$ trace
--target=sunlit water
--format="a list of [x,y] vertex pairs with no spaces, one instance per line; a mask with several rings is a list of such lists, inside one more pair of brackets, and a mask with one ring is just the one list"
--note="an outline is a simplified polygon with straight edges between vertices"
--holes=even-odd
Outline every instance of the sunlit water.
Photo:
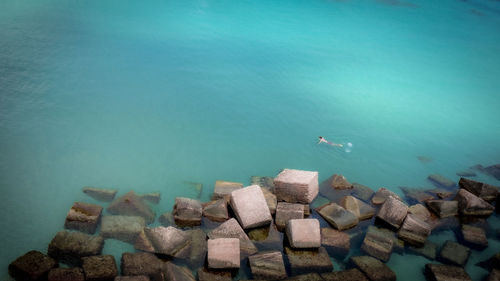
[[[198,182],[204,185],[202,200],[208,200],[216,179],[236,181],[248,184],[252,175],[275,176],[283,167],[319,171],[321,181],[336,173],[376,189],[383,186],[401,194],[398,186],[432,187],[425,177],[436,172],[458,181],[455,173],[478,163],[489,165],[500,162],[500,2],[487,0],[402,2],[397,0],[341,1],[148,1],[112,0],[60,1],[0,0],[0,183],[2,203],[0,207],[2,243],[1,276],[7,278],[7,264],[32,248],[44,251],[54,234],[62,228],[65,216],[74,201],[94,202],[80,191],[86,185],[116,188],[122,193],[132,189],[138,192],[162,191],[162,200],[156,209],[158,213],[170,211],[176,196],[196,196],[184,181]],[[417,280],[427,259],[420,257],[394,255],[388,264],[398,275],[398,280]],[[500,243],[492,238],[488,251],[474,253],[466,269],[476,281],[488,273],[473,264],[500,250]],[[113,253],[119,261],[121,251],[133,251],[132,246],[108,239],[103,253]],[[350,151],[317,143],[318,135],[337,143],[353,143]],[[445,233],[429,238],[438,241],[455,238]],[[480,174],[479,180],[499,185],[495,179]],[[431,161],[418,161],[417,156],[429,157]],[[489,224],[498,225],[498,218],[492,217]]]

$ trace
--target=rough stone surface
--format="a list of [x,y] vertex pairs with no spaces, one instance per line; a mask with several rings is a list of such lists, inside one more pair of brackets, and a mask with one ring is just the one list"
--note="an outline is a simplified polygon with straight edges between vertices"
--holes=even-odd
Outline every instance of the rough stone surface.
[[76,267],[72,267],[74,268],[54,268],[49,271],[47,280],[50,281],[85,281],[85,276],[83,271],[82,268]]
[[155,250],[155,253],[162,254],[170,256],[176,256],[181,249],[185,248],[190,241],[190,237],[188,233],[171,226],[165,227],[159,226],[161,227],[150,228],[148,227],[144,228],[145,233],[147,237],[151,242]]
[[241,259],[242,259],[257,252],[257,248],[255,246],[241,227],[236,220],[237,219],[232,218],[211,231],[207,234],[210,239],[223,238],[238,238],[240,241],[240,245]]
[[205,268],[199,268],[197,272],[198,280],[201,281],[232,281],[232,279],[231,272],[228,271],[212,270]]
[[111,255],[104,255],[100,256],[91,256],[82,258],[83,262],[82,268],[85,274],[86,281],[113,281],[118,274],[118,269],[114,257]]
[[432,182],[435,186],[439,187],[443,187],[449,189],[456,187],[456,183],[449,179],[439,174],[432,174],[428,176],[428,180]]
[[122,275],[127,276],[148,276],[151,281],[164,281],[164,275],[162,271],[162,264],[164,263],[153,254],[149,253],[123,253],[121,259],[121,271]]
[[61,262],[71,265],[80,266],[82,257],[100,255],[104,245],[104,239],[100,236],[93,236],[79,232],[59,231],[51,241],[48,247],[48,255],[53,258]]
[[75,202],[69,211],[66,218],[65,223],[65,228],[67,229],[76,230],[90,234],[94,234],[98,225],[101,215],[102,211],[102,207],[98,205],[81,202]]
[[153,193],[149,193],[141,195],[141,198],[144,200],[154,204],[159,204],[159,203],[161,199],[161,193],[159,192],[151,192]]
[[369,219],[375,215],[375,209],[369,205],[356,198],[352,196],[346,196],[341,199],[340,205],[348,211],[349,211],[354,214],[358,217],[358,220],[362,220]]
[[484,249],[488,247],[488,242],[487,237],[485,232],[482,228],[469,225],[462,225],[460,234],[461,233],[460,237],[464,245],[465,245],[472,248],[480,250]]
[[239,239],[235,238],[219,238],[215,239],[208,239],[208,267],[213,269],[217,269],[240,268],[240,243]]
[[488,166],[483,169],[482,170],[482,171],[491,176],[492,176],[498,180],[500,180],[500,164],[496,164],[494,165]]
[[321,237],[319,221],[316,219],[293,219],[288,221],[286,231],[289,242],[292,248],[319,248],[321,245]]
[[282,254],[278,251],[271,252],[266,252],[257,254],[249,257],[249,262],[252,274],[254,279],[277,280],[286,278],[287,276]]
[[318,172],[289,169],[285,169],[274,179],[275,191],[278,201],[285,201],[291,203],[299,203],[308,204],[312,202],[319,192]]
[[272,221],[272,217],[263,193],[260,187],[256,185],[247,187],[232,192],[230,202],[232,209],[234,212],[243,229],[248,229],[268,225]]
[[339,230],[350,229],[358,224],[358,219],[355,214],[348,211],[341,206],[335,203],[329,203],[322,206],[317,209],[317,212],[328,222],[334,227]]
[[171,262],[166,262],[164,269],[165,280],[168,281],[196,281],[196,280],[190,269],[186,267],[176,265]]
[[142,275],[138,275],[140,276],[117,276],[114,281],[150,281],[150,278],[148,276]]
[[249,238],[254,241],[260,250],[269,250],[282,249],[283,242],[282,239],[282,233],[277,230],[276,225],[273,223],[266,227],[256,229],[252,229],[248,234]]
[[193,229],[186,232],[190,235],[191,241],[189,245],[189,257],[188,261],[191,266],[197,265],[201,266],[204,262],[207,252],[207,235],[200,229]]
[[266,189],[271,192],[274,192],[274,187],[275,189],[274,182],[274,178],[265,176],[252,176],[251,179],[251,184],[254,185],[258,185],[261,187]]
[[431,226],[416,216],[411,214],[408,214],[405,219],[401,227],[398,232],[398,237],[403,240],[409,244],[416,246],[423,246],[431,232]]
[[147,224],[149,224],[153,222],[155,218],[155,214],[149,205],[144,202],[141,197],[131,190],[130,192],[118,198],[111,202],[107,209],[108,212],[114,215],[139,216],[144,218]]
[[358,269],[357,268],[353,268],[351,269],[345,270],[326,273],[322,273],[321,276],[325,281],[369,281],[365,275]]
[[224,181],[218,180],[215,182],[214,191],[212,196],[212,200],[225,199],[228,201],[233,191],[243,188],[243,183]]
[[278,231],[284,231],[286,226],[287,222],[292,219],[304,219],[304,205],[295,203],[279,202],[277,205],[275,220]]
[[9,275],[16,280],[28,280],[26,281],[34,280],[45,280],[50,270],[58,266],[57,261],[50,257],[38,251],[30,251],[23,255],[19,257],[11,263],[9,264],[8,269]]
[[453,241],[447,240],[443,246],[439,254],[439,259],[442,263],[455,265],[464,267],[470,255],[470,249],[460,244]]
[[166,213],[162,213],[159,217],[158,220],[162,226],[172,226],[174,225],[174,221],[173,216],[171,212],[164,212]]
[[272,215],[275,214],[277,206],[277,196],[273,193],[267,189],[263,187],[261,187],[261,189],[264,195],[264,197],[268,206],[269,210]]
[[500,281],[500,270],[496,269],[493,269],[488,276],[488,277],[486,281]]
[[456,173],[457,176],[462,177],[475,177],[478,175],[474,172],[469,170],[463,170],[465,171],[460,171]]
[[154,247],[152,243],[146,235],[144,228],[137,236],[136,240],[134,244],[134,248],[138,250],[147,252],[154,253],[155,251]]
[[203,216],[204,216],[210,220],[218,222],[223,222],[229,219],[228,211],[227,206],[227,201],[224,199],[221,199],[213,201],[206,203],[203,207]]
[[285,253],[287,256],[290,264],[291,270],[291,274],[295,275],[314,272],[317,273],[329,272],[333,270],[333,265],[327,252],[325,248],[321,247],[319,249],[309,250],[294,250],[289,247],[285,247]]
[[454,216],[458,215],[458,203],[457,201],[435,200],[431,200],[426,202],[427,205],[430,210],[441,218],[451,217]]
[[436,258],[438,245],[430,241],[426,241],[426,242],[423,247],[419,247],[411,246],[408,247],[409,252],[415,254],[415,255],[419,255],[431,260],[435,260]]
[[383,187],[381,187],[373,196],[371,200],[372,204],[377,205],[382,205],[386,200],[389,196],[391,196],[401,201],[401,198],[395,193]]
[[283,280],[290,281],[323,281],[323,278],[317,273],[306,273],[308,274],[303,274],[291,277],[285,279]]
[[400,188],[403,192],[407,201],[408,202],[412,204],[421,203],[425,203],[426,201],[435,199],[435,197],[431,194],[421,189],[415,188],[404,187],[400,187]]
[[331,186],[335,189],[342,189],[340,190],[347,189],[352,189],[353,187],[353,186],[343,175],[339,175],[335,174],[332,179]]
[[100,233],[103,238],[111,238],[123,241],[129,243],[135,243],[138,236],[145,226],[144,218],[137,216],[103,216],[102,220]]
[[379,231],[375,228],[369,228],[369,229],[363,241],[361,248],[365,253],[369,255],[385,262],[389,260],[392,253],[394,242],[393,238],[387,233]]
[[339,257],[345,257],[349,253],[350,249],[350,237],[347,233],[330,228],[321,228],[321,243],[331,255]]
[[488,216],[492,214],[494,210],[493,206],[484,200],[464,189],[460,189],[456,195],[455,200],[458,201],[458,207],[459,213],[463,215],[476,216]]
[[424,205],[420,204],[414,204],[416,205],[411,205],[408,209],[408,213],[413,215],[419,218],[420,220],[425,221],[429,220],[431,216],[431,214],[428,209]]
[[114,199],[117,192],[117,190],[111,189],[104,189],[92,187],[83,187],[82,191],[89,196],[98,201],[106,202],[110,202]]
[[188,198],[178,197],[175,200],[175,204],[173,208],[173,212],[172,214],[174,218],[175,224],[182,227],[191,226],[197,226],[201,225],[202,207],[201,203],[197,200],[192,199]]
[[496,199],[498,194],[498,187],[493,186],[491,185],[476,181],[470,180],[465,178],[461,178],[459,182],[459,186],[464,189],[481,198],[486,201],[492,201]]
[[462,267],[452,266],[453,265],[431,264],[426,264],[425,269],[425,274],[430,280],[439,281],[473,281],[470,277]]
[[353,183],[353,186],[352,195],[365,202],[370,202],[370,200],[374,194],[375,193],[372,189],[368,187],[357,183]]
[[369,256],[359,256],[355,257],[351,257],[350,260],[357,268],[367,276],[369,280],[374,281],[396,281],[396,274],[387,266],[379,260]]
[[399,228],[402,224],[407,214],[408,208],[406,204],[395,198],[391,196],[389,196],[380,209],[377,215],[377,217],[390,225],[395,228]]

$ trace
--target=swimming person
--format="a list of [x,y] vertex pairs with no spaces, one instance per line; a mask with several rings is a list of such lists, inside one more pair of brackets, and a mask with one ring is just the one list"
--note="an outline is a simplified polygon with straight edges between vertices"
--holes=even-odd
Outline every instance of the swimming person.
[[326,139],[321,136],[319,136],[319,140],[318,144],[323,143],[321,142],[328,144],[332,146],[336,146],[343,147],[343,145],[341,144],[334,143],[326,140]]

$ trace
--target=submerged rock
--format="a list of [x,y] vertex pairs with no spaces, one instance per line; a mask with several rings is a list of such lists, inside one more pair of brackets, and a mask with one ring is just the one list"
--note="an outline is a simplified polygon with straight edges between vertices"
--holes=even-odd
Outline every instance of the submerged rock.
[[318,273],[329,272],[333,270],[333,264],[325,248],[321,247],[319,249],[305,250],[293,250],[292,248],[285,246],[284,251],[288,258],[290,265],[292,275],[296,275],[315,272]]
[[287,281],[323,281],[323,278],[317,273],[306,273],[308,274],[303,274],[291,277],[284,279]]
[[103,238],[111,238],[123,241],[129,243],[135,243],[138,236],[145,227],[145,222],[143,218],[138,216],[103,216],[101,225],[101,229],[100,233]]
[[114,215],[139,216],[143,217],[148,225],[153,222],[155,218],[155,214],[149,205],[143,202],[142,198],[132,191],[116,199],[108,206],[107,211]]
[[11,263],[9,264],[8,269],[9,275],[16,280],[26,280],[28,281],[33,280],[33,281],[46,279],[48,274],[51,269],[58,267],[57,261],[50,257],[38,251],[33,250],[19,257]]
[[457,176],[462,177],[475,177],[478,175],[475,172],[467,170],[468,171],[461,171],[456,173]]
[[419,255],[431,260],[435,260],[436,258],[438,245],[437,244],[430,241],[426,241],[423,247],[419,247],[411,246],[408,247],[409,252],[415,254],[415,255]]
[[160,200],[161,200],[161,196],[160,192],[151,192],[153,193],[149,193],[141,195],[141,197],[142,199],[154,204],[159,204]]
[[223,222],[229,219],[228,211],[227,206],[227,201],[224,199],[220,199],[218,200],[209,202],[203,205],[203,216],[204,216],[210,220],[218,222]]
[[278,200],[293,203],[299,203],[308,204],[312,202],[319,192],[318,172],[289,169],[284,169],[274,180],[275,188],[275,192]]
[[325,247],[329,254],[334,256],[343,258],[349,253],[350,249],[350,237],[347,233],[330,228],[321,228],[321,244]]
[[54,268],[49,271],[47,281],[85,281],[85,276],[82,268],[76,267],[72,267],[74,268]]
[[431,214],[427,208],[424,205],[420,204],[416,204],[411,206],[408,208],[408,213],[411,214],[412,214],[420,219],[420,220],[425,221],[429,220],[431,216]]
[[358,224],[358,218],[352,213],[346,210],[341,206],[335,203],[329,203],[322,206],[317,209],[317,212],[329,223],[338,230],[342,230],[352,228]]
[[458,201],[435,200],[431,200],[426,202],[427,205],[430,210],[441,218],[451,217],[454,216],[458,215]]
[[488,166],[483,169],[482,170],[482,171],[491,176],[497,179],[498,180],[500,180],[500,164],[496,164],[494,165]]
[[357,268],[353,268],[351,269],[345,270],[332,272],[324,273],[320,274],[324,281],[369,281],[365,275],[358,269]]
[[432,174],[428,176],[428,180],[429,180],[435,185],[438,187],[443,187],[449,189],[455,188],[456,187],[456,183],[449,179],[439,174]]
[[369,219],[375,215],[375,209],[369,205],[356,198],[352,196],[346,196],[341,199],[340,205],[348,211],[349,211],[354,214],[358,217],[358,220],[364,220]]
[[485,281],[499,281],[500,279],[500,270],[496,269],[493,269],[488,276],[487,280]]
[[164,281],[163,262],[153,254],[149,253],[123,253],[121,259],[121,271],[122,275],[127,276],[148,276],[151,281]]
[[186,267],[177,265],[169,261],[165,263],[164,269],[165,279],[169,281],[196,281],[196,280],[190,269]]
[[260,187],[255,185],[234,191],[231,194],[230,204],[235,214],[243,229],[248,229],[268,225],[272,221],[272,217],[263,193]]
[[411,214],[408,214],[405,219],[401,227],[398,232],[398,237],[403,240],[409,244],[421,247],[424,245],[427,239],[431,232],[431,226],[417,217]]
[[371,200],[372,204],[377,205],[381,205],[385,202],[387,198],[391,196],[398,200],[402,201],[400,197],[395,193],[383,187],[381,187],[373,196]]
[[172,226],[166,227],[158,226],[160,227],[151,228],[147,227],[143,229],[147,237],[153,246],[154,250],[154,253],[167,255],[172,257],[177,255],[181,250],[187,246],[190,241],[190,237],[187,233]]
[[173,216],[171,212],[165,212],[159,216],[158,220],[162,226],[170,226],[174,225],[174,220]]
[[190,226],[197,226],[201,225],[202,207],[201,203],[197,200],[192,199],[188,198],[178,197],[175,200],[175,204],[173,208],[173,217],[176,225],[183,227]]
[[85,233],[94,234],[100,220],[102,211],[102,207],[98,205],[81,202],[75,202],[69,211],[66,218],[64,227],[67,229],[77,230]]
[[267,252],[257,254],[249,257],[249,262],[251,271],[254,279],[275,280],[283,279],[287,277],[287,275],[283,259],[281,252],[277,251]]
[[357,183],[353,183],[353,188],[352,195],[365,202],[370,202],[370,200],[374,194],[375,193],[372,189],[368,187]]
[[275,214],[277,206],[277,196],[268,190],[268,189],[261,187],[261,189],[264,195],[264,197],[268,206],[270,212],[273,216]]
[[287,224],[286,233],[290,244],[292,248],[319,248],[321,245],[321,238],[319,221],[316,219],[291,219]]
[[91,256],[82,258],[83,262],[82,267],[87,281],[95,281],[114,280],[115,277],[118,276],[118,271],[116,263],[114,257],[111,255],[105,255],[101,256]]
[[225,201],[229,201],[232,192],[239,189],[243,188],[243,183],[225,181],[217,180],[214,187],[214,191],[212,196],[212,200],[225,199],[227,200]]
[[208,267],[212,269],[221,269],[240,268],[240,240],[236,238],[218,238],[216,239],[209,239],[208,242],[208,256],[207,254]]
[[109,202],[110,202],[114,199],[117,192],[117,190],[113,189],[104,189],[92,187],[83,187],[82,191],[89,196],[98,201]]
[[443,281],[472,281],[472,280],[463,268],[455,266],[450,265],[434,264],[426,264],[425,269],[425,274],[430,280]]
[[353,185],[349,182],[347,180],[343,175],[339,175],[335,174],[333,177],[331,184],[331,186],[335,189],[342,189],[340,190],[347,189],[352,189],[353,187]]
[[460,233],[461,235],[459,236],[462,241],[464,245],[468,246],[477,250],[482,250],[488,247],[488,242],[485,231],[482,228],[469,225],[462,225]]
[[484,200],[464,189],[460,189],[456,195],[455,200],[458,201],[458,205],[459,213],[463,215],[474,216],[488,216],[492,214],[494,210],[493,206]]
[[236,219],[232,218],[211,231],[207,235],[210,239],[223,238],[239,238],[240,242],[241,259],[249,256],[255,254],[258,250],[238,223]]
[[407,201],[412,204],[415,203],[425,203],[426,201],[435,199],[435,197],[424,190],[419,189],[415,188],[401,187],[400,188],[403,192],[405,196]]
[[439,259],[442,263],[460,266],[464,267],[467,262],[470,255],[470,249],[460,244],[450,240],[447,240],[441,250],[439,254]]
[[204,267],[203,268],[199,268],[197,272],[198,280],[201,281],[232,281],[231,273],[230,271],[212,270],[211,270]]
[[104,245],[104,239],[100,236],[93,236],[79,232],[59,231],[51,241],[48,247],[48,255],[53,258],[61,262],[71,265],[80,266],[82,262],[81,257],[100,255]]
[[277,206],[275,218],[277,229],[280,231],[284,231],[286,226],[287,222],[292,219],[304,219],[304,205],[295,203],[279,202]]
[[394,241],[392,237],[387,233],[375,230],[377,228],[369,228],[367,233],[363,241],[361,248],[365,253],[382,261],[386,262],[389,260],[392,253]]
[[275,189],[274,182],[274,178],[265,176],[252,176],[251,179],[251,185],[258,185],[261,187],[266,189],[271,192],[274,192],[274,187]]
[[463,178],[461,178],[459,182],[459,186],[486,201],[493,201],[497,198],[498,192],[498,187],[493,186],[488,184]]
[[369,280],[374,281],[396,281],[396,275],[390,268],[380,261],[372,257],[368,256],[358,256],[356,257],[351,257],[350,260],[355,266],[367,276]]
[[450,191],[442,188],[437,188],[425,191],[431,194],[440,199],[447,199],[452,197],[456,194],[455,193],[454,191]]
[[397,199],[392,196],[389,196],[380,209],[377,215],[377,218],[382,220],[387,223],[391,226],[395,228],[399,228],[403,222],[407,214],[408,206],[404,203]]

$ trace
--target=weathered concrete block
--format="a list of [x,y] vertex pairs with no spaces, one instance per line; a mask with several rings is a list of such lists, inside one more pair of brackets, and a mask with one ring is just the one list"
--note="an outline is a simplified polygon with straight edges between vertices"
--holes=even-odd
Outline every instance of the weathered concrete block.
[[232,281],[231,271],[212,270],[202,267],[204,268],[199,268],[197,272],[198,280],[201,281]]
[[278,201],[285,201],[291,203],[299,203],[308,204],[312,202],[319,192],[318,172],[289,169],[285,169],[274,179],[275,191]]
[[405,219],[401,227],[398,232],[398,237],[403,240],[409,244],[416,246],[423,246],[431,232],[431,226],[427,223],[418,218],[418,217],[411,214],[408,214]]
[[212,196],[212,200],[225,199],[227,200],[225,201],[229,201],[232,192],[239,189],[243,188],[243,183],[225,181],[217,180],[214,187],[214,191]]
[[279,202],[277,205],[275,220],[278,231],[284,231],[286,226],[287,222],[292,219],[304,219],[304,205],[295,203]]
[[349,253],[350,249],[350,237],[347,233],[330,228],[321,228],[321,243],[326,249],[329,254],[338,257],[345,257]]
[[377,215],[377,217],[390,225],[395,228],[399,228],[402,224],[407,214],[408,208],[406,204],[395,198],[391,196],[389,196],[380,209]]
[[113,189],[104,189],[92,187],[83,187],[82,191],[89,196],[98,201],[106,202],[110,202],[114,199],[117,192],[117,190]]
[[196,281],[196,280],[190,269],[186,267],[173,264],[173,263],[169,261],[165,263],[164,270],[165,277],[166,281]]
[[410,204],[423,203],[424,203],[429,200],[433,200],[436,199],[433,195],[424,190],[416,188],[402,187],[400,187],[400,188],[404,194],[406,199]]
[[274,183],[274,179],[273,177],[261,176],[252,176],[251,179],[251,185],[258,185],[263,188],[271,192],[274,192],[274,187],[275,189]]
[[162,254],[170,256],[176,256],[180,250],[186,247],[190,240],[189,235],[185,232],[176,228],[171,226],[167,227],[163,227],[159,227],[151,228],[148,227],[144,228],[145,233],[147,237],[151,242],[155,250],[155,253]]
[[294,250],[289,247],[285,247],[284,249],[290,263],[291,275],[296,275],[315,272],[316,273],[331,272],[333,269],[333,265],[327,252],[325,248],[321,247],[319,249],[307,250]]
[[220,199],[218,200],[212,201],[205,204],[204,203],[203,210],[203,215],[207,218],[212,221],[219,222],[223,222],[229,219],[228,211],[227,206],[227,201],[224,199]]
[[321,236],[319,222],[317,219],[293,219],[288,221],[286,231],[289,242],[292,248],[317,248],[321,246]]
[[460,177],[476,177],[477,175],[476,173],[470,170],[465,170],[457,172],[456,171],[456,175]]
[[431,200],[426,202],[427,205],[429,209],[441,218],[444,218],[458,215],[458,201],[435,200],[434,200]]
[[447,240],[441,250],[439,254],[439,259],[442,263],[455,265],[459,266],[464,267],[467,262],[470,255],[470,249],[460,244],[453,241]]
[[94,234],[98,225],[101,215],[102,211],[102,207],[98,205],[81,202],[75,202],[69,211],[66,218],[64,227],[67,229],[76,230],[90,234]]
[[374,228],[369,228],[369,229],[363,241],[361,248],[365,253],[369,255],[385,262],[389,260],[392,253],[394,242],[393,238],[388,234],[384,232],[378,231]]
[[365,202],[370,202],[370,200],[375,193],[372,189],[368,187],[357,183],[353,183],[353,188],[352,195]]
[[346,196],[341,199],[340,205],[348,211],[349,211],[354,214],[358,217],[358,220],[362,220],[369,219],[375,215],[375,209],[369,205],[356,198],[352,196]]
[[155,251],[154,247],[152,243],[146,235],[144,229],[137,235],[137,236],[136,240],[134,244],[134,248],[138,250],[147,252],[154,253]]
[[317,209],[317,212],[328,222],[334,227],[339,230],[342,230],[352,228],[358,224],[358,218],[352,213],[346,210],[341,206],[335,203],[329,203],[322,206]]
[[483,172],[497,179],[498,180],[500,180],[500,164],[493,164],[495,165],[488,166],[483,169],[482,168],[482,173]]
[[493,206],[484,200],[464,189],[460,189],[456,195],[455,200],[458,201],[458,207],[459,213],[463,215],[476,216],[488,216],[492,214],[494,210]]
[[256,253],[257,249],[254,244],[250,240],[239,224],[236,219],[232,218],[211,231],[207,235],[210,239],[223,238],[238,238],[240,241],[241,259],[247,257]]
[[428,180],[432,182],[435,186],[439,187],[443,187],[449,189],[456,187],[456,183],[442,175],[438,174],[432,174],[428,176]]
[[57,261],[50,257],[38,251],[30,251],[23,255],[19,257],[11,263],[9,264],[8,269],[9,275],[16,280],[23,280],[29,281],[46,280],[49,272],[52,269],[58,267]]
[[201,225],[202,207],[201,203],[197,200],[192,199],[188,198],[178,197],[175,200],[175,204],[173,210],[173,215],[176,225],[183,227],[188,226],[197,226]]
[[107,209],[108,212],[114,215],[137,216],[143,217],[148,225],[153,222],[155,218],[155,214],[149,205],[144,202],[141,197],[131,190],[130,192],[118,198],[111,202]]
[[281,252],[277,251],[267,252],[257,254],[249,257],[249,262],[252,274],[254,279],[275,280],[283,279],[287,277],[287,275],[283,259]]
[[462,225],[460,234],[461,241],[465,245],[474,249],[478,250],[482,250],[488,247],[488,240],[485,232],[482,228],[469,225]]
[[166,227],[169,226],[173,226],[174,224],[174,219],[172,213],[173,212],[164,212],[159,216],[158,221],[159,221],[161,225]]
[[207,235],[200,229],[193,229],[187,231],[191,239],[189,251],[189,257],[188,261],[190,266],[200,266],[204,263],[208,248],[207,243]]
[[421,204],[414,204],[416,205],[411,205],[408,209],[408,214],[411,214],[417,217],[421,220],[426,222],[426,221],[430,219],[431,215],[431,214],[428,209],[428,208]]
[[355,257],[351,257],[350,260],[357,268],[367,276],[369,280],[374,281],[396,281],[396,274],[387,266],[379,260],[369,256],[359,256]]
[[208,267],[214,269],[240,268],[240,240],[236,238],[218,238],[216,239],[208,239]]
[[323,278],[317,273],[308,273],[306,274],[302,274],[291,277],[286,278],[285,280],[288,281],[323,281]]
[[121,259],[121,269],[122,275],[127,276],[148,276],[151,281],[164,281],[164,274],[162,270],[163,262],[153,254],[149,253],[123,253]]
[[500,270],[496,269],[493,269],[488,276],[488,277],[486,281],[500,281]]
[[141,198],[146,201],[155,204],[159,204],[159,203],[161,199],[161,193],[159,192],[151,192],[153,193],[149,193],[140,195]]
[[431,264],[426,264],[425,269],[425,274],[430,280],[443,281],[473,281],[470,277],[462,267],[452,266],[453,265]]
[[263,191],[264,197],[265,199],[271,214],[275,214],[277,206],[277,196],[271,192],[267,189],[263,187],[261,187],[262,193]]
[[114,281],[150,281],[150,278],[148,276],[142,275],[138,275],[140,276],[117,276]]
[[48,255],[53,258],[68,265],[81,266],[82,260],[81,262],[81,257],[100,255],[104,245],[104,239],[100,236],[93,236],[79,232],[59,231],[51,241],[48,247]]
[[453,197],[455,193],[455,191],[451,191],[441,188],[434,188],[436,189],[427,190],[425,191],[431,194],[440,199],[447,199]]
[[335,174],[332,179],[331,185],[334,189],[338,189],[342,190],[347,189],[352,189],[353,187],[353,186],[343,175],[339,175]]
[[129,243],[135,243],[138,236],[145,226],[144,218],[137,216],[103,216],[102,220],[100,233],[103,238],[110,238],[120,240]]
[[381,187],[373,196],[371,200],[372,204],[377,205],[382,205],[386,200],[390,195],[398,200],[402,201],[400,197],[395,193],[383,187]]
[[283,244],[282,238],[282,234],[278,231],[276,226],[273,222],[269,226],[253,229],[248,232],[248,236],[257,246],[261,250],[270,250],[281,249]]
[[100,256],[91,256],[82,258],[83,262],[82,268],[85,274],[86,281],[113,281],[118,274],[118,269],[114,257],[111,255],[104,255]]
[[438,245],[430,241],[426,241],[423,247],[419,247],[411,246],[411,244],[408,248],[409,252],[416,255],[422,256],[426,258],[431,260],[435,260],[437,255],[437,251]]
[[345,270],[332,272],[324,273],[320,274],[324,281],[369,281],[365,275],[358,269],[356,268]]
[[231,194],[230,204],[235,214],[243,229],[248,229],[268,225],[272,221],[272,217],[268,207],[263,193],[260,187],[255,185],[234,191]]
[[486,201],[490,201],[489,202],[493,201],[497,198],[498,194],[498,187],[487,184],[481,182],[470,180],[465,178],[461,178],[459,182],[459,186],[464,189],[481,198]]
[[50,281],[85,281],[85,276],[83,271],[82,268],[76,267],[72,268],[54,268],[49,271],[47,280]]

